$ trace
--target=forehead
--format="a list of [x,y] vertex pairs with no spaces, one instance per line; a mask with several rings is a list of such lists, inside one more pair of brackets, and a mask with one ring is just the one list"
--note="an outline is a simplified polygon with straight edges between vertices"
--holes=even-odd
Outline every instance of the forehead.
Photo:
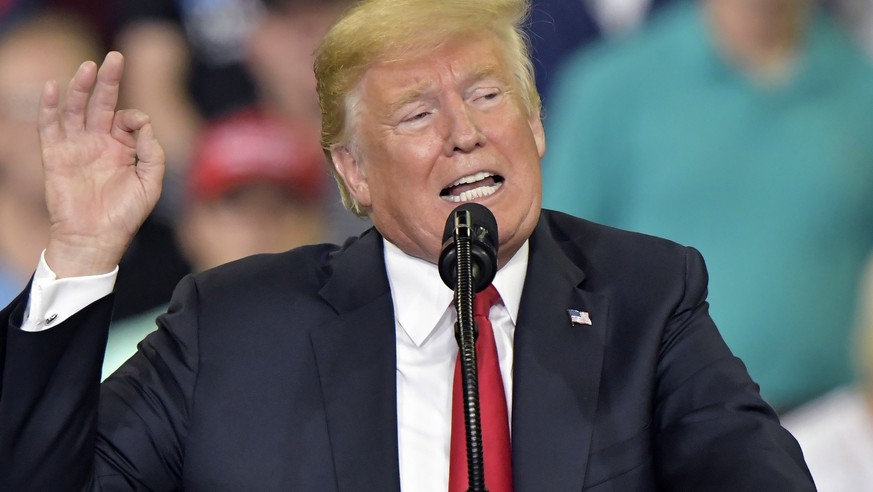
[[392,105],[447,88],[464,88],[482,80],[494,80],[501,83],[507,83],[511,80],[504,54],[493,38],[483,36],[448,41],[435,48],[409,55],[375,63],[364,73],[359,86],[362,95],[367,102]]

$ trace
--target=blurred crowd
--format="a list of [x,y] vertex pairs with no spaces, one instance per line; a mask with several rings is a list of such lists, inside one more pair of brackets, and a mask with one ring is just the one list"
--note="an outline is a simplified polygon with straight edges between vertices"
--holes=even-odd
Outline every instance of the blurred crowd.
[[[534,0],[529,29],[548,140],[543,167],[545,206],[610,225],[665,237],[701,250],[708,263],[712,314],[726,340],[800,441],[821,490],[873,490],[873,272],[865,275],[873,244],[873,0]],[[114,317],[104,373],[108,374],[134,351],[136,342],[150,330],[182,276],[251,254],[277,252],[308,243],[340,240],[363,231],[369,224],[344,211],[318,140],[320,120],[312,72],[313,50],[334,19],[355,0],[8,0],[0,3],[0,303],[5,304],[25,287],[47,239],[49,224],[44,204],[35,113],[40,90],[47,79],[68,80],[83,59],[99,60],[111,48],[124,53],[126,68],[121,105],[147,111],[166,153],[168,166],[162,199],[120,264]]]

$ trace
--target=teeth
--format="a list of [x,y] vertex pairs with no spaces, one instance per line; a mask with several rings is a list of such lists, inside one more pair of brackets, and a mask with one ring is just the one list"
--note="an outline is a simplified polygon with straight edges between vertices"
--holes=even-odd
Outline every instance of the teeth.
[[450,184],[449,187],[451,187],[463,184],[467,184],[482,180],[493,175],[492,173],[482,171],[473,175],[463,177]]
[[[498,182],[490,186],[483,186],[463,192],[457,196],[453,195],[446,196],[442,196],[442,198],[448,201],[457,203],[469,201],[478,198],[489,196],[493,194],[502,186],[503,182]],[[486,177],[491,175],[487,173],[484,173]],[[456,184],[463,184],[462,181]]]

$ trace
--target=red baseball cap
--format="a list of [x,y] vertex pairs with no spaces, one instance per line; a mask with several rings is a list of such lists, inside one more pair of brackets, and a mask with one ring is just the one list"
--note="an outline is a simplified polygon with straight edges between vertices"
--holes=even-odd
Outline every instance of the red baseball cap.
[[225,195],[245,185],[258,182],[273,183],[285,186],[293,195],[305,200],[315,200],[322,196],[327,176],[326,159],[319,143],[318,129],[302,121],[290,121],[251,110],[247,110],[208,123],[195,142],[187,184],[188,196],[194,200],[211,200]]

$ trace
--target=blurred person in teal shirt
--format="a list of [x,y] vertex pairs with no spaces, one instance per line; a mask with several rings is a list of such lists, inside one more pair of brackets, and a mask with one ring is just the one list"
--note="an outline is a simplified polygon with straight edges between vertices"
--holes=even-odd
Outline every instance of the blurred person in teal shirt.
[[733,351],[744,360],[769,402],[783,411],[852,378],[846,346],[850,336],[856,288],[865,257],[873,242],[873,67],[846,34],[810,0],[705,0],[677,4],[631,38],[577,53],[560,72],[544,117],[550,139],[544,163],[544,205],[614,226],[662,236],[699,248],[709,264],[712,314]]

